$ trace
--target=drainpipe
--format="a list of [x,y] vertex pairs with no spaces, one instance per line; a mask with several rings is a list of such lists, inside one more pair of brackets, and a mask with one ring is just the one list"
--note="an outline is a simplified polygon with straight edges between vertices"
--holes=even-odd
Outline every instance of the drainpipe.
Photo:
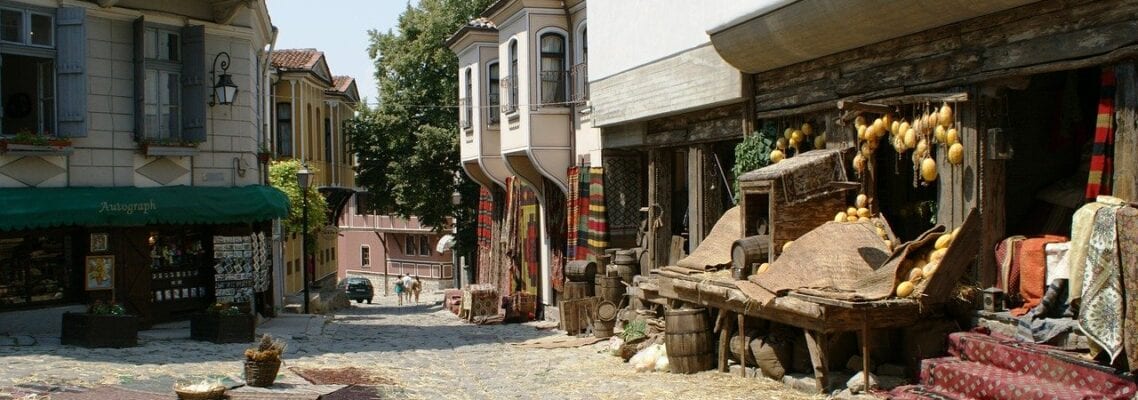
[[[272,26],[269,47],[264,53],[265,62],[262,64],[260,73],[264,84],[262,88],[262,103],[263,131],[261,147],[267,148],[272,152],[276,151],[274,133],[272,129],[273,115],[274,110],[273,89],[275,83],[273,79],[274,74],[270,74],[269,70],[271,66],[271,58],[279,32],[278,27]],[[262,167],[262,184],[268,184],[268,170],[267,165]]]

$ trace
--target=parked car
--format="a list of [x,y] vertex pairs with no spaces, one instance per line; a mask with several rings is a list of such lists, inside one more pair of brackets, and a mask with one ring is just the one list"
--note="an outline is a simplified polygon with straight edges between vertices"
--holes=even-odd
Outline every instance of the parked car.
[[368,304],[372,304],[372,299],[374,295],[374,289],[369,279],[364,278],[360,278],[349,278],[345,280],[343,286],[349,300],[354,300],[360,303],[364,302],[366,300]]

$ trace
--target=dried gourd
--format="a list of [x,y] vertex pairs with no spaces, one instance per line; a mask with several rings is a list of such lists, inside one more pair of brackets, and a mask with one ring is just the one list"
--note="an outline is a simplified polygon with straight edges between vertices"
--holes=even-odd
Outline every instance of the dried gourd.
[[908,281],[911,282],[916,283],[923,279],[924,275],[923,273],[923,269],[919,267],[915,267],[910,270],[908,277]]
[[959,233],[961,229],[962,228],[958,226],[957,228],[953,229],[951,233],[953,237],[953,238],[957,238]]
[[934,131],[934,138],[937,143],[945,143],[946,139],[947,131],[943,126],[938,125]]
[[869,218],[867,217],[863,217],[859,216],[858,218],[857,216],[857,222],[868,222],[869,220]]
[[785,157],[784,153],[780,150],[776,149],[777,150],[773,150],[770,154],[770,160],[772,164],[777,163],[783,160]]
[[907,131],[912,128],[909,122],[905,121],[901,121],[901,122],[898,128],[894,133],[894,135],[898,135],[898,136],[902,135]]
[[958,143],[954,143],[949,147],[948,156],[948,160],[951,164],[955,165],[959,165],[962,163],[964,155],[963,151],[964,151],[962,144]]
[[842,211],[837,213],[834,219],[835,222],[847,222],[847,218],[848,216],[846,212]]
[[912,128],[904,133],[903,140],[904,145],[906,149],[912,149],[916,147],[917,143],[917,134],[916,130]]
[[867,218],[871,216],[871,213],[869,209],[864,207],[862,207],[857,209],[857,216],[860,218]]
[[792,244],[793,242],[793,240],[785,242],[782,248],[782,252],[784,252],[785,253]]
[[890,133],[895,136],[896,135],[900,133],[900,129],[901,123],[900,121],[893,121],[891,125]]
[[860,140],[866,140],[866,138],[867,126],[863,125],[858,125],[856,129],[857,129],[857,133],[859,141]]
[[858,194],[855,201],[855,206],[858,208],[863,208],[867,207],[868,203],[868,196],[865,194]]
[[943,234],[937,238],[934,247],[936,250],[948,248],[953,238],[951,234]]
[[918,142],[916,146],[916,154],[923,156],[928,154],[929,150],[929,145],[926,139],[921,138]]
[[886,239],[884,239],[883,242],[885,247],[890,251],[894,250],[893,249],[893,244],[892,240]]
[[959,135],[957,129],[951,128],[946,131],[945,143],[949,145],[955,144],[959,142]]
[[807,123],[803,123],[800,128],[799,130],[805,135],[810,136],[813,134],[813,128],[811,124]]
[[790,139],[794,130],[793,128],[787,128],[784,131],[783,137],[788,140]]
[[757,271],[758,275],[764,273],[768,271],[770,267],[770,263],[761,263]]
[[779,137],[776,141],[776,149],[783,150],[787,149],[788,141],[787,139],[783,137]]
[[846,211],[847,215],[854,216],[856,217],[857,215],[857,208],[853,207],[849,207]]
[[938,263],[942,261],[948,249],[939,249],[934,251],[928,256],[928,260],[929,264]]
[[938,114],[939,123],[945,126],[949,126],[949,125],[953,119],[953,111],[948,103],[944,103],[941,107]]
[[938,268],[939,262],[935,263],[931,262],[926,264],[922,268],[923,274],[926,278],[930,278],[934,275]]
[[858,217],[855,215],[848,215],[847,218],[847,222],[858,222]]
[[865,126],[866,124],[866,119],[862,116],[860,115],[855,118],[855,126]]
[[921,175],[925,182],[932,182],[936,180],[937,176],[937,167],[936,163],[933,159],[929,158],[925,158],[921,163],[920,168]]
[[817,149],[824,149],[826,146],[826,134],[822,134],[815,137],[814,142],[814,148]]
[[884,229],[880,227],[876,227],[876,231],[879,237],[883,239],[888,239],[888,237],[887,233]]
[[903,281],[897,286],[896,291],[897,296],[902,298],[907,297],[913,294],[915,287],[911,282],[907,281]]
[[[866,159],[860,153],[854,156],[853,163],[853,169],[859,173],[863,173],[866,169]],[[773,154],[772,156],[772,162],[773,160]]]
[[883,127],[888,131],[895,130],[897,126],[891,114],[885,114],[880,118],[883,122]]

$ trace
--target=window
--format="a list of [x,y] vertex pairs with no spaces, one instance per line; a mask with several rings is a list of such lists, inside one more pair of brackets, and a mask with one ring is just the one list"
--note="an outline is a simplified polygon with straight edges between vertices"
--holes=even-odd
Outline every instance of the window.
[[370,247],[367,245],[361,245],[360,252],[361,268],[370,268]]
[[540,36],[541,61],[540,65],[541,71],[541,103],[546,104],[564,103],[566,99],[565,93],[566,89],[565,80],[566,71],[565,66],[565,37],[556,33],[547,33]]
[[418,249],[416,243],[415,237],[411,235],[405,236],[405,255],[416,255]]
[[487,65],[487,71],[488,80],[487,87],[487,97],[488,123],[492,125],[498,123],[500,116],[500,92],[499,65],[496,61]]
[[50,15],[23,10],[11,9],[0,9],[0,41],[9,43],[42,47],[54,47],[54,17]]
[[463,112],[461,120],[462,126],[464,129],[468,129],[472,127],[472,114],[473,106],[472,102],[473,84],[472,68],[468,67],[465,71],[465,75],[464,96],[462,100]]
[[278,156],[292,156],[292,132],[292,107],[291,103],[283,102],[277,104],[276,110],[277,134],[277,141],[276,145]]
[[331,161],[333,152],[332,131],[331,132],[332,124],[330,118],[324,118],[324,147],[325,145],[324,153],[325,161]]
[[509,66],[510,70],[509,81],[509,100],[506,111],[508,114],[516,111],[519,104],[518,83],[518,51],[517,40],[511,40],[509,47]]
[[430,241],[427,236],[421,236],[419,240],[419,255],[424,256],[429,256],[432,254],[430,246]]
[[181,72],[180,41],[178,33],[160,28],[146,28],[144,36],[145,71],[144,114],[144,137],[151,139],[181,139],[181,117],[180,113],[181,97]]
[[573,65],[570,71],[570,77],[573,85],[572,100],[575,102],[583,102],[589,98],[589,93],[587,67],[587,63],[588,59],[587,54],[587,27],[582,26],[580,29],[577,42],[579,46],[577,54],[577,63]]
[[56,132],[56,82],[55,59],[54,16],[18,9],[0,9],[0,42],[15,45],[6,47],[0,57],[0,102],[3,116],[0,122],[0,134],[7,135],[25,134],[54,136]]

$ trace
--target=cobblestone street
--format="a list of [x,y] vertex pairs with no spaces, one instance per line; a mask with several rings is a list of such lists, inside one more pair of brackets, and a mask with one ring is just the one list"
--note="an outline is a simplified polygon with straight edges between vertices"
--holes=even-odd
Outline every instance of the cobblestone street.
[[[607,342],[576,348],[554,349],[530,349],[514,345],[527,340],[563,336],[559,331],[538,329],[526,324],[479,326],[468,324],[434,304],[437,298],[424,299],[424,305],[395,306],[393,296],[371,304],[355,304],[328,319],[291,316],[276,319],[259,327],[258,333],[268,332],[287,339],[289,346],[279,382],[306,384],[291,369],[358,367],[395,383],[382,387],[389,398],[524,398],[624,399],[631,398],[688,399],[717,398],[807,399],[812,398],[773,381],[708,372],[692,375],[661,373],[638,373],[618,358],[602,352]],[[175,379],[223,375],[240,380],[243,344],[219,345],[188,340],[188,327],[178,325],[141,333],[139,347],[123,349],[89,349],[58,345],[58,337],[15,338],[0,348],[0,398],[20,398],[28,393],[112,385],[128,389],[167,394]]]

